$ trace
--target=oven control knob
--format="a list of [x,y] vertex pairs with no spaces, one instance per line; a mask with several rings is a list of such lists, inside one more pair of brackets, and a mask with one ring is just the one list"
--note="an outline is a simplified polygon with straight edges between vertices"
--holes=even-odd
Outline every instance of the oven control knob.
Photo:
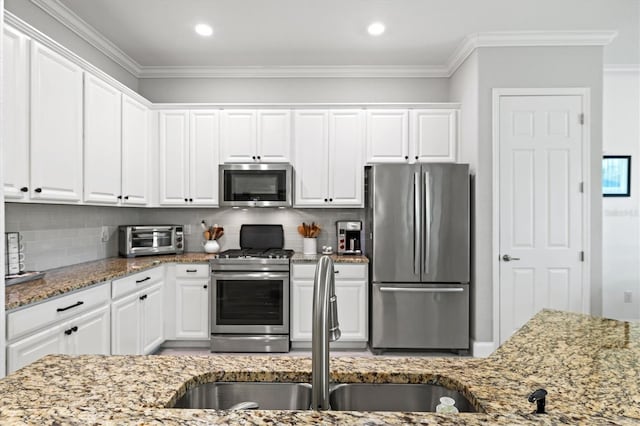
[[181,236],[177,236],[176,239],[177,242],[181,242],[182,241],[182,237]]
[[179,243],[175,246],[179,249],[183,248],[182,247],[182,244],[180,243]]
[[344,249],[345,247],[342,243],[339,247],[340,249]]

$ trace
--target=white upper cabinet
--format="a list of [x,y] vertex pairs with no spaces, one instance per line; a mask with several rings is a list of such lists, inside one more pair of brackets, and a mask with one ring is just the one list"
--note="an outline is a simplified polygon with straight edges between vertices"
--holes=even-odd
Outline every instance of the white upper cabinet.
[[410,134],[412,153],[410,154],[415,161],[422,162],[456,162],[457,132],[457,110],[451,109],[434,110],[420,109],[411,111],[411,117],[410,121],[411,125]]
[[367,111],[367,139],[366,143],[367,159],[367,163],[408,163],[410,159],[409,152],[408,122],[409,118],[408,110],[401,109],[383,110],[372,109]]
[[121,98],[121,92],[110,85],[92,75],[86,74],[84,88],[84,201],[105,204],[117,204],[121,198]]
[[81,201],[82,191],[82,136],[83,72],[81,68],[59,55],[33,41],[31,53],[31,188],[31,199],[76,202]]
[[219,111],[202,111],[169,110],[160,112],[160,205],[201,206],[218,206],[218,135]]
[[149,133],[149,111],[147,107],[127,96],[122,94],[122,187],[121,192],[123,205],[146,205],[148,201],[148,155]]
[[4,195],[6,200],[19,200],[28,199],[29,192],[29,133],[28,78],[29,74],[28,61],[28,47],[29,39],[24,35],[5,25],[3,43],[3,77],[2,81],[3,99],[3,126],[2,130],[3,148]]
[[363,189],[364,113],[360,110],[301,110],[295,112],[294,125],[296,184],[295,199],[295,206],[322,207],[363,207]]
[[291,132],[291,112],[287,110],[222,110],[220,137],[220,158],[223,163],[286,162],[290,162]]

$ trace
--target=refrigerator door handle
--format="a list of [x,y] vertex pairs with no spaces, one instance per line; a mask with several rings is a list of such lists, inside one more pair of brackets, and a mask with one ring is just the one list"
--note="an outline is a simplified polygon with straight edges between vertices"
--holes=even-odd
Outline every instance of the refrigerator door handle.
[[423,272],[425,276],[429,273],[430,253],[432,212],[431,211],[432,207],[431,202],[431,194],[430,173],[426,170],[423,175],[424,179],[424,218],[425,225],[423,251]]
[[432,288],[400,287],[380,287],[380,292],[417,293],[454,293],[463,292],[464,288],[457,287],[451,288],[447,287],[439,288]]
[[414,267],[414,275],[420,275],[420,246],[422,230],[421,229],[421,202],[420,179],[419,173],[414,173],[414,206],[413,223],[414,227],[413,242],[414,257],[413,261]]

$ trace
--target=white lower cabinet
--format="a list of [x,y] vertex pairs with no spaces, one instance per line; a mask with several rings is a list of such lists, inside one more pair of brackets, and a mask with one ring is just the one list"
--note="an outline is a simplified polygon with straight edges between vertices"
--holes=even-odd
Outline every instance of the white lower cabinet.
[[209,283],[208,279],[204,280],[192,280],[176,279],[176,339],[208,339],[208,289]]
[[[340,346],[364,346],[368,339],[368,295],[367,291],[368,275],[367,266],[363,264],[345,264],[335,263],[334,267],[335,273],[335,286],[338,308],[338,319],[341,331]],[[291,342],[310,342],[312,334],[313,282],[316,264],[292,264],[291,330]]]

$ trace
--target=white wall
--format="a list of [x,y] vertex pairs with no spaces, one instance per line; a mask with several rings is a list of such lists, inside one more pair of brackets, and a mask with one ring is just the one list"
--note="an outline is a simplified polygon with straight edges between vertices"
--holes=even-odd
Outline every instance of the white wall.
[[[603,90],[603,154],[608,155],[631,155],[631,197],[607,197],[602,199],[603,209],[603,316],[625,320],[640,320],[640,93],[640,71],[623,71],[621,72],[605,72]],[[625,304],[624,299],[625,292],[631,292],[631,302]]]
[[271,103],[322,102],[333,103],[352,102],[446,102],[448,98],[448,79],[440,78],[409,78],[405,79],[385,78],[294,78],[260,79],[196,78],[172,79],[139,79],[139,92],[152,102],[248,103],[257,102]]
[[5,3],[6,10],[12,13],[92,64],[133,90],[137,90],[138,82],[137,78],[76,34],[46,13],[32,2],[28,0],[6,0]]

